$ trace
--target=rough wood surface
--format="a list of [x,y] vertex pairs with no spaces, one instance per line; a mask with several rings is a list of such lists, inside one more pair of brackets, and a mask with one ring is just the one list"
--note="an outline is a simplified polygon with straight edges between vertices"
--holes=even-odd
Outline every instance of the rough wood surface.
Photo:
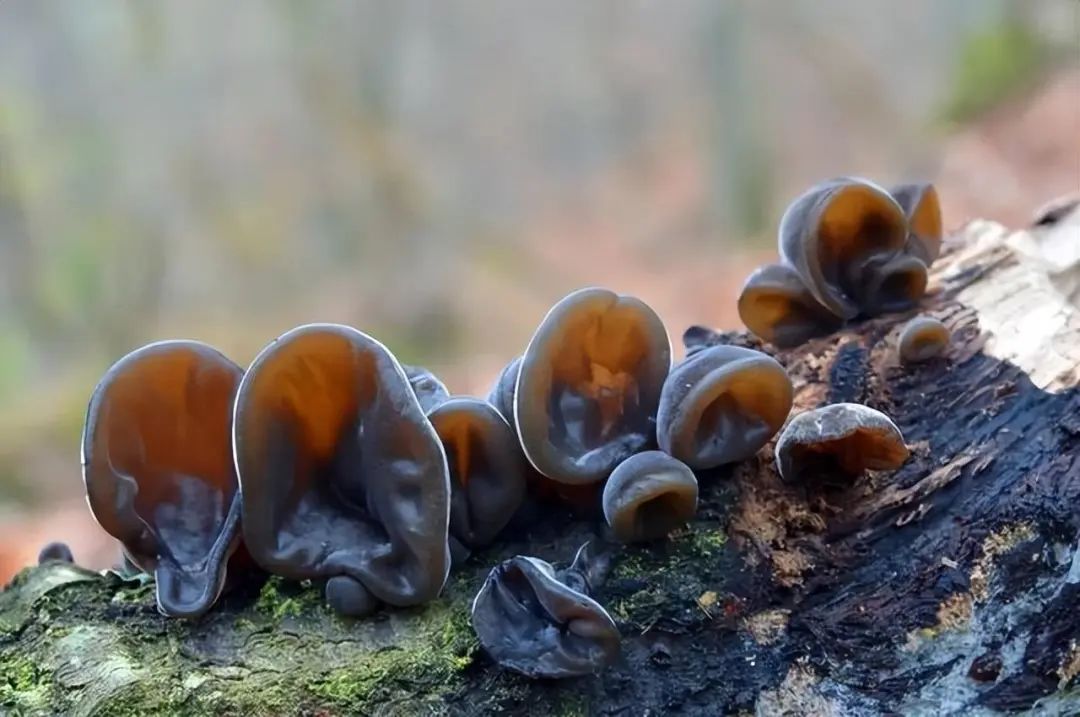
[[[1080,714],[1080,556],[1080,310],[1066,299],[1080,263],[1048,266],[1037,232],[1010,234],[997,225],[976,221],[953,238],[933,270],[931,292],[921,310],[945,321],[955,336],[947,356],[916,367],[900,367],[895,358],[895,337],[907,314],[858,323],[833,336],[776,355],[796,382],[796,411],[840,400],[864,402],[893,416],[914,452],[907,465],[892,475],[873,475],[845,490],[824,494],[784,486],[775,475],[769,446],[751,461],[701,477],[701,506],[694,523],[660,544],[615,550],[613,571],[596,596],[615,616],[624,638],[622,661],[599,677],[557,682],[534,682],[499,670],[478,649],[468,624],[468,604],[491,564],[519,552],[565,563],[584,540],[604,540],[599,523],[553,510],[519,539],[473,557],[453,575],[442,599],[422,609],[382,612],[364,621],[343,621],[321,607],[317,588],[272,581],[243,585],[197,624],[163,619],[154,610],[151,587],[58,564],[27,570],[0,596],[0,713],[35,714],[543,714],[974,715],[1014,711],[1050,715]],[[758,347],[745,335],[731,332],[714,339]]]

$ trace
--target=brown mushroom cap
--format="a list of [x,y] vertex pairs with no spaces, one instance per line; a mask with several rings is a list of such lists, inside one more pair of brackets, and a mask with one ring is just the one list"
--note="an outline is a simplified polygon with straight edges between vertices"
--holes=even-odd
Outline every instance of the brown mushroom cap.
[[794,269],[785,264],[771,264],[760,267],[745,282],[738,300],[738,309],[741,320],[750,331],[764,340],[782,348],[797,346],[811,338],[829,334],[842,326],[842,320],[819,303],[805,286]]
[[901,331],[898,342],[898,353],[903,363],[922,362],[941,355],[948,345],[950,338],[950,332],[940,320],[927,316],[918,316],[907,323]]
[[851,319],[860,313],[859,296],[866,268],[882,258],[890,258],[905,247],[908,231],[907,220],[901,207],[886,190],[864,179],[846,177],[823,182],[797,198],[784,213],[779,228],[780,253],[783,261],[794,268],[807,289],[821,305],[840,318]]
[[166,341],[139,348],[113,365],[99,382],[90,400],[82,440],[83,473],[89,506],[99,524],[122,543],[129,558],[143,570],[156,573],[158,608],[167,615],[193,617],[208,611],[224,587],[227,561],[239,543],[240,505],[230,443],[230,411],[243,370],[211,347],[195,341]]
[[616,468],[606,482],[602,498],[603,512],[617,539],[623,542],[647,541],[662,537],[693,518],[697,507],[698,483],[692,470],[682,462],[660,451],[647,451],[630,457]]
[[574,580],[574,587],[561,582],[551,564],[533,557],[517,556],[498,565],[491,571],[473,602],[471,614],[472,624],[485,651],[501,666],[533,678],[564,678],[597,673],[618,659],[621,637],[615,623],[601,605],[578,589],[581,581]]
[[515,393],[515,420],[520,441],[528,460],[542,474],[562,483],[583,484],[603,481],[622,460],[646,447],[653,439],[656,411],[664,379],[670,367],[671,345],[661,320],[648,306],[636,298],[618,295],[605,289],[591,288],[574,292],[555,305],[541,323],[522,358]]
[[778,440],[776,448],[776,463],[781,477],[787,482],[798,482],[803,475],[840,472],[850,477],[858,476],[866,470],[889,470],[899,468],[908,458],[909,452],[899,429],[886,415],[865,405],[850,403],[838,403],[800,414],[791,420]]
[[447,387],[428,369],[418,366],[402,365],[403,369],[423,411],[428,414],[436,407],[450,397]]
[[939,198],[934,186],[929,183],[910,183],[893,187],[890,192],[903,209],[909,224],[908,251],[928,266],[939,256],[943,235],[943,224]]
[[742,460],[753,455],[780,429],[789,414],[793,399],[793,386],[783,367],[774,359],[758,351],[734,346],[720,345],[695,353],[673,369],[664,385],[657,417],[657,439],[662,450],[695,469],[704,469]]
[[488,545],[507,524],[524,499],[527,465],[516,436],[506,421],[491,404],[476,398],[454,397],[441,404],[428,415],[442,443],[447,457],[451,481],[450,534],[470,549]]
[[328,578],[327,598],[335,608],[348,614],[364,614],[379,600],[397,606],[420,604],[439,595],[451,565],[447,543],[450,489],[445,453],[431,423],[427,420],[400,364],[381,343],[349,326],[316,323],[291,330],[264,349],[246,372],[237,395],[234,423],[234,453],[243,498],[245,542],[254,560],[267,571],[295,579]]
[[516,426],[514,416],[514,396],[522,357],[519,356],[505,366],[500,373],[488,394],[487,399],[498,411],[516,433]]

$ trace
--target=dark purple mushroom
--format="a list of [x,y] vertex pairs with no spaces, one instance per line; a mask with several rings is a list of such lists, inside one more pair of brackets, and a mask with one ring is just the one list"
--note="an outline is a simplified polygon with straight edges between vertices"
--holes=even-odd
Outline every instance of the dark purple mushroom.
[[791,409],[793,398],[793,387],[787,373],[777,361],[764,353],[741,347],[722,345],[697,352],[675,367],[664,384],[657,420],[657,437],[661,449],[694,469],[705,469],[743,460],[755,454],[781,428]]
[[636,298],[618,295],[605,289],[591,288],[574,292],[555,305],[541,323],[522,358],[514,399],[516,426],[525,455],[540,473],[563,484],[591,484],[603,481],[620,462],[653,442],[655,417],[663,382],[670,367],[671,345],[661,320],[648,306]]
[[74,563],[73,555],[69,547],[64,542],[50,542],[41,549],[38,556],[38,564],[40,565],[50,561],[56,561],[68,563]]
[[440,404],[428,416],[446,452],[451,481],[450,534],[468,548],[478,548],[488,545],[507,524],[524,499],[525,494],[527,465],[516,436],[506,421],[490,403],[476,398],[454,397]]
[[790,421],[779,438],[776,447],[776,464],[782,478],[788,482],[799,482],[805,477],[822,477],[829,478],[840,475],[848,479],[856,478],[866,470],[892,470],[900,467],[908,459],[909,451],[899,429],[886,415],[865,405],[852,403],[838,403],[800,414]]
[[108,533],[119,540],[133,563],[156,576],[158,608],[169,616],[195,617],[206,612],[217,599],[225,583],[227,562],[239,544],[240,503],[230,445],[230,420],[233,401],[242,375],[241,368],[207,345],[191,341],[166,341],[145,346],[125,356],[108,370],[95,389],[89,404],[82,440],[82,462],[88,502],[94,517]]
[[436,407],[450,397],[447,387],[429,370],[422,367],[402,365],[410,385],[423,411],[428,414]]
[[568,570],[558,574],[550,563],[531,557],[517,556],[498,565],[492,570],[473,602],[472,623],[483,648],[501,666],[532,678],[565,678],[597,673],[617,660],[620,651],[621,637],[615,623],[601,605],[588,596],[590,581],[588,571],[577,567],[579,560]]
[[682,462],[660,451],[647,451],[630,457],[616,468],[605,484],[602,500],[603,512],[617,539],[626,543],[652,540],[663,537],[692,519],[697,509],[698,483],[693,471]]
[[417,605],[439,595],[451,565],[447,542],[450,490],[445,453],[400,364],[382,344],[351,327],[318,323],[293,329],[265,348],[248,369],[238,391],[234,421],[234,453],[243,496],[245,544],[254,560],[269,572],[293,579],[326,579],[327,601],[342,614],[361,615],[371,611],[380,601],[397,606]]
[[487,399],[506,420],[516,434],[516,425],[514,419],[514,397],[519,370],[522,357],[519,356],[505,366],[500,373],[489,393]]

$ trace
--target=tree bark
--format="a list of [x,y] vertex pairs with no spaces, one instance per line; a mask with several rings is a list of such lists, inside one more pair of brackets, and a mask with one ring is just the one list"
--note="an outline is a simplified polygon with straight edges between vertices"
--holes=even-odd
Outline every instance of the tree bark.
[[[492,564],[519,553],[565,564],[583,541],[605,541],[601,524],[552,509],[527,532],[471,558],[454,572],[441,599],[421,609],[386,610],[359,622],[338,618],[322,606],[318,587],[252,579],[228,593],[209,615],[196,623],[165,619],[154,608],[152,586],[57,563],[25,570],[0,596],[0,713],[109,715],[120,714],[545,714],[974,715],[1021,711],[1046,715],[1080,713],[1080,556],[1080,309],[1066,299],[1080,274],[1080,261],[1046,255],[1046,237],[1077,225],[1045,226],[1011,234],[998,225],[974,221],[951,239],[932,270],[931,289],[919,312],[939,317],[954,337],[945,357],[916,366],[899,366],[894,349],[899,327],[916,312],[864,321],[790,351],[773,352],[795,381],[797,412],[840,400],[865,403],[890,415],[903,431],[913,456],[895,473],[870,475],[844,490],[823,494],[781,484],[772,462],[772,444],[750,461],[701,476],[700,509],[694,523],[655,545],[615,548],[613,569],[595,596],[614,616],[624,637],[620,662],[597,677],[554,682],[532,681],[501,670],[479,649],[468,622],[469,603]],[[711,334],[710,339],[765,349],[744,333]]]

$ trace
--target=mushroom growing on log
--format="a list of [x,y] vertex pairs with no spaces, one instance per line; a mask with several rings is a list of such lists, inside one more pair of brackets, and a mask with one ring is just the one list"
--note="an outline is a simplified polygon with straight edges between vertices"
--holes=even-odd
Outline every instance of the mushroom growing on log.
[[[898,471],[859,482],[865,490],[816,498],[779,479],[768,450],[700,481],[698,512],[687,528],[659,544],[620,546],[610,576],[594,593],[622,634],[622,659],[597,676],[550,683],[508,674],[483,655],[468,624],[469,605],[494,563],[519,553],[557,562],[595,534],[596,525],[553,514],[515,542],[500,545],[452,575],[441,597],[424,606],[345,623],[322,610],[318,591],[269,583],[259,596],[229,595],[197,624],[170,622],[157,615],[151,589],[54,561],[25,571],[0,597],[0,710],[28,714],[174,713],[251,714],[510,714],[640,714],[646,704],[665,714],[989,714],[1031,709],[1036,714],[1077,714],[1080,579],[1080,311],[1055,288],[1080,275],[1080,262],[1053,268],[1016,249],[1033,236],[979,221],[944,241],[922,306],[952,330],[949,359],[909,370],[894,361],[896,330],[909,316],[885,314],[775,354],[793,381],[796,414],[838,402],[858,402],[884,410],[903,432],[913,454]],[[762,347],[752,335],[694,333],[695,341]]]

